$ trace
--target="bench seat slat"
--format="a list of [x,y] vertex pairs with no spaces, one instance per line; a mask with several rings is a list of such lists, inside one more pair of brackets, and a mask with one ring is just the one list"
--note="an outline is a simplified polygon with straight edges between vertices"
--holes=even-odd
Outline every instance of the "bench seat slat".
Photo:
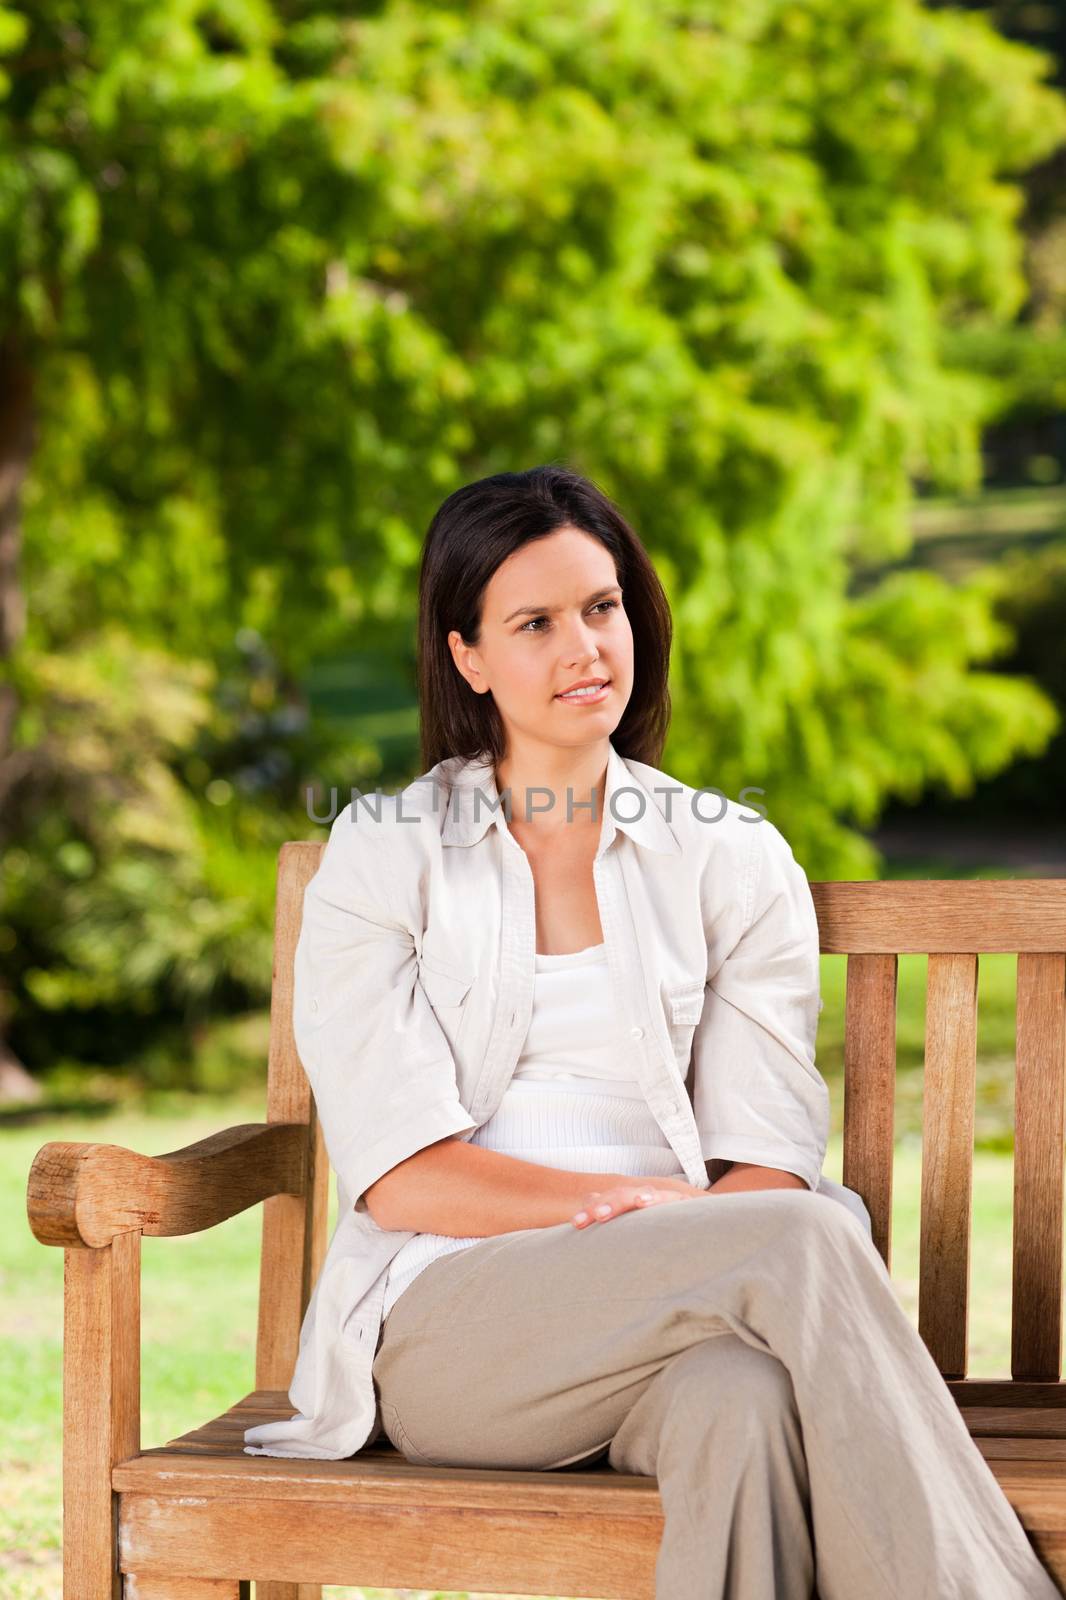
[[[334,1502],[369,1507],[449,1506],[457,1510],[495,1510],[513,1516],[527,1511],[639,1517],[662,1514],[656,1479],[619,1473],[605,1465],[545,1472],[489,1469],[430,1467],[408,1462],[395,1450],[389,1458],[362,1455],[340,1462],[238,1457],[233,1453],[148,1452],[115,1466],[111,1484],[122,1495],[253,1500],[269,1504],[290,1500]],[[1001,1481],[1014,1475],[1020,1463],[1066,1487],[1066,1438],[1019,1430],[1018,1434],[975,1434],[975,1443]],[[1062,1531],[1066,1532],[1066,1501],[1060,1511]]]

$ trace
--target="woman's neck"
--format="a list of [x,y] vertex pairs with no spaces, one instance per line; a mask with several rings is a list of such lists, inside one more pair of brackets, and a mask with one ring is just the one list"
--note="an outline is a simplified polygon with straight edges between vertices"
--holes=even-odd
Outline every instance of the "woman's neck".
[[595,748],[587,752],[579,752],[576,759],[542,759],[535,757],[505,757],[497,767],[495,777],[499,795],[510,791],[510,816],[513,821],[528,828],[555,834],[562,828],[600,828],[606,784],[606,758]]

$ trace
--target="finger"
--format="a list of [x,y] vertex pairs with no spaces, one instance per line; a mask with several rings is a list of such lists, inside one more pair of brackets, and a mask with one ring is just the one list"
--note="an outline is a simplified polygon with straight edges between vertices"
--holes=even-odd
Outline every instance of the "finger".
[[593,1221],[602,1220],[611,1214],[615,1207],[611,1202],[599,1198],[601,1191],[590,1191],[582,1207],[574,1216],[572,1220],[576,1226],[586,1226]]
[[642,1190],[628,1193],[624,1192],[616,1201],[595,1201],[594,1197],[597,1192],[590,1196],[590,1203],[574,1215],[572,1220],[575,1226],[583,1227],[597,1221],[606,1221],[612,1217],[636,1206],[654,1203],[656,1198],[655,1192],[651,1190]]
[[614,1215],[618,1215],[633,1209],[645,1209],[653,1205],[678,1198],[674,1193],[654,1190],[637,1190],[623,1193],[619,1201],[610,1206],[604,1215],[602,1207],[593,1209],[593,1220],[607,1221]]

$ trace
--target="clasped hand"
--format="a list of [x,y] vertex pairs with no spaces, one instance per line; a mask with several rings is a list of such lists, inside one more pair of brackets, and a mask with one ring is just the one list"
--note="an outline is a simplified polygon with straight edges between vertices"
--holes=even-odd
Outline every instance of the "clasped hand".
[[695,1197],[706,1197],[708,1190],[689,1184],[686,1180],[658,1177],[651,1179],[635,1179],[628,1183],[619,1183],[605,1190],[590,1190],[583,1202],[582,1208],[574,1214],[572,1221],[575,1226],[582,1227],[628,1211]]
[[787,1188],[807,1191],[807,1184],[799,1175],[783,1169],[769,1168],[751,1163],[733,1163],[729,1170],[708,1188],[695,1187],[685,1180],[666,1177],[621,1181],[607,1189],[590,1191],[572,1219],[574,1226],[584,1227],[593,1222],[606,1220],[628,1211],[679,1200],[733,1192]]

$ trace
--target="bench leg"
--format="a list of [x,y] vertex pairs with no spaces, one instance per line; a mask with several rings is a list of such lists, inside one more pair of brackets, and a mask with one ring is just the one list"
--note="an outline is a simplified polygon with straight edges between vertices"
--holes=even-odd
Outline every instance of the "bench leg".
[[141,1234],[136,1231],[117,1236],[110,1246],[64,1248],[63,1447],[63,1600],[118,1600],[123,1591],[116,1542],[118,1495],[111,1490],[113,1464],[139,1451],[140,1256]]

